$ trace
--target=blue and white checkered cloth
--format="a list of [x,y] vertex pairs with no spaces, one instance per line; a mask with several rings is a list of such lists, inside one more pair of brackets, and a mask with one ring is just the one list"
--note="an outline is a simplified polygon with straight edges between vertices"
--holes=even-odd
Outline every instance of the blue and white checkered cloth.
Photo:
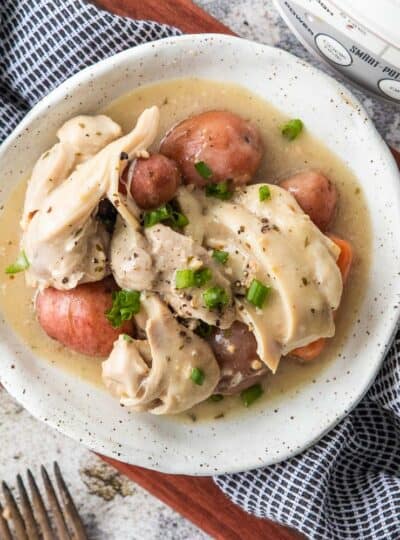
[[[398,334],[376,381],[364,399],[351,414],[314,446],[300,455],[280,464],[240,474],[218,476],[214,480],[230,498],[249,512],[296,528],[312,539],[327,540],[367,539],[400,540],[400,334]],[[136,21],[112,15],[80,0],[0,0],[0,142],[4,139],[36,102],[67,78],[81,69],[117,52],[144,42],[176,34],[178,30],[147,21]]]

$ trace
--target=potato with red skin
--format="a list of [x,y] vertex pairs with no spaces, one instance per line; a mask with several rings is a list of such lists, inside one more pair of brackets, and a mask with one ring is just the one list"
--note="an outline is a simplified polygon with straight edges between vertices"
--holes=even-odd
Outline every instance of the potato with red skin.
[[114,330],[104,314],[112,307],[112,292],[119,289],[112,278],[107,278],[99,282],[83,284],[71,290],[59,290],[52,288],[45,289],[38,294],[36,301],[36,310],[38,321],[46,333],[52,338],[58,341],[68,348],[85,355],[100,357],[105,357],[110,354],[114,342],[122,332],[131,335],[134,331],[134,321],[127,321],[120,327]]
[[139,158],[131,163],[129,167],[126,167],[123,173],[120,184],[120,191],[126,194],[127,186],[130,186],[130,194],[141,209],[149,209],[156,208],[168,202],[174,197],[181,182],[181,174],[175,162],[164,155],[158,154],[153,154],[148,159]]
[[257,354],[257,344],[253,334],[243,322],[235,321],[231,327],[227,330],[215,329],[207,340],[213,351],[221,371],[221,377],[214,393],[229,395],[237,393],[247,388],[260,381],[268,373],[268,369],[260,360]]
[[[260,163],[263,153],[263,145],[260,133],[254,125],[234,113],[225,111],[209,111],[189,118],[180,123],[169,131],[161,143],[160,152],[176,161],[181,169],[185,183],[192,184],[202,187],[208,183],[217,183],[229,180],[235,185],[247,184],[253,177]],[[194,165],[199,162],[204,162],[212,172],[210,178],[203,178],[196,169]]]
[[322,231],[326,231],[333,220],[335,215],[338,196],[336,188],[330,180],[320,172],[314,171],[304,171],[280,182],[280,186],[288,191],[293,195],[300,206],[318,228]]

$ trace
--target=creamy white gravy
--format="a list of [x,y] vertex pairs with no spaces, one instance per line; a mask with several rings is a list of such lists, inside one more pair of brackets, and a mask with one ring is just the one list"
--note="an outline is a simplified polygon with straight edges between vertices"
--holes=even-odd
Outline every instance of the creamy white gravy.
[[[286,359],[282,360],[276,375],[267,377],[264,384],[265,392],[263,397],[255,407],[275,407],[284,396],[296,391],[301,391],[301,386],[311,381],[324,371],[328,363],[336,358],[349,335],[361,304],[368,277],[371,245],[371,231],[369,215],[362,190],[352,172],[320,141],[316,140],[305,130],[298,139],[288,143],[281,135],[279,128],[288,118],[262,99],[242,88],[237,86],[196,79],[184,79],[171,81],[137,89],[121,97],[102,111],[122,126],[124,133],[132,129],[138,116],[147,107],[158,104],[161,113],[160,134],[152,149],[157,149],[160,140],[167,130],[182,119],[205,110],[220,109],[229,110],[251,120],[260,128],[265,144],[265,155],[255,181],[276,182],[296,172],[312,168],[319,169],[335,183],[339,193],[339,210],[331,231],[349,240],[354,248],[355,260],[338,312],[335,337],[330,340],[325,350],[317,360],[308,364]],[[0,307],[6,319],[23,340],[42,358],[96,385],[101,385],[101,359],[83,356],[73,352],[47,337],[36,320],[32,303],[33,291],[25,286],[24,275],[7,276],[4,269],[18,256],[20,233],[19,222],[22,212],[26,180],[20,180],[0,215]],[[234,396],[217,403],[204,402],[179,417],[190,421],[221,418],[243,410],[239,396]],[[297,115],[301,118],[301,103]]]

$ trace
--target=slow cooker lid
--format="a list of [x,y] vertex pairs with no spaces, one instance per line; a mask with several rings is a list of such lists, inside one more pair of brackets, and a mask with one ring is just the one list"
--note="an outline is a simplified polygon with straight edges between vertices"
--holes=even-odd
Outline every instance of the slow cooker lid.
[[334,4],[349,16],[364,26],[370,31],[374,33],[384,40],[389,42],[395,47],[400,48],[400,0],[332,0],[333,5]]

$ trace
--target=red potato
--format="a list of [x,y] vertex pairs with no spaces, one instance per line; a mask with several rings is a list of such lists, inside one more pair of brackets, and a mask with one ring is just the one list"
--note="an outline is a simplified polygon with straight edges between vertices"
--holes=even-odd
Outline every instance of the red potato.
[[314,171],[304,171],[293,176],[281,182],[280,186],[292,193],[303,210],[311,219],[316,226],[322,231],[326,231],[333,220],[335,215],[338,195],[335,187],[329,179],[321,173]]
[[91,356],[104,357],[109,355],[115,341],[120,333],[133,334],[134,328],[134,321],[126,321],[120,328],[114,329],[107,320],[105,313],[112,305],[112,292],[119,289],[112,278],[107,278],[99,282],[84,284],[67,291],[48,288],[39,293],[36,302],[36,311],[39,323],[47,334],[67,347],[80,353]]
[[243,390],[258,382],[268,373],[268,369],[260,360],[257,354],[257,346],[255,338],[244,323],[235,321],[229,330],[225,330],[215,329],[209,339],[209,343],[214,353],[221,370],[221,377],[215,392],[227,395],[234,394]]
[[154,154],[147,159],[139,158],[131,163],[130,167],[126,167],[122,176],[120,186],[120,191],[126,194],[127,186],[130,186],[130,193],[140,208],[147,209],[156,208],[170,201],[174,196],[181,182],[181,175],[175,162],[167,157],[160,154]]
[[[236,185],[246,184],[252,179],[260,163],[263,152],[263,143],[258,129],[249,122],[235,114],[223,111],[210,111],[192,117],[185,120],[169,131],[161,143],[160,152],[176,161],[182,171],[185,183],[192,183],[201,187],[210,182],[217,183],[229,180]],[[210,178],[204,179],[194,166],[199,162],[204,162],[212,172]]]

